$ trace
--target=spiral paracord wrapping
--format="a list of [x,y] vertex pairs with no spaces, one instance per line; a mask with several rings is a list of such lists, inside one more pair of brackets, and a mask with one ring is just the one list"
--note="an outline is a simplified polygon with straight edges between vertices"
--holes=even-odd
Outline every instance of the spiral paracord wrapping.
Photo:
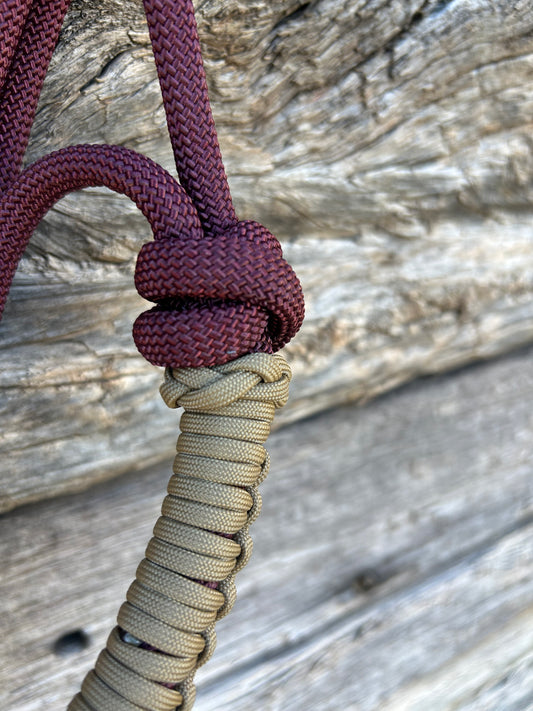
[[261,500],[257,487],[267,474],[269,459],[263,444],[268,436],[275,409],[284,405],[288,396],[290,369],[282,356],[259,353],[244,356],[232,362],[210,368],[167,369],[160,393],[169,407],[183,407],[173,475],[152,538],[118,615],[118,626],[112,632],[92,671],[86,676],[81,691],[69,705],[69,711],[171,711],[177,707],[182,711],[190,711],[195,697],[193,678],[196,669],[210,657],[215,647],[214,623],[229,612],[235,601],[235,575],[248,561],[253,547],[248,528],[260,512]]

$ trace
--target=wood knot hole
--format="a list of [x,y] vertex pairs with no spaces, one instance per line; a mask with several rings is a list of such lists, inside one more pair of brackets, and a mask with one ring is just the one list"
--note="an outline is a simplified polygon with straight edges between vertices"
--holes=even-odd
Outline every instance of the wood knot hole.
[[354,588],[363,592],[367,592],[373,589],[383,582],[383,577],[377,570],[369,568],[362,571],[354,578]]
[[78,629],[66,633],[59,637],[53,644],[53,651],[56,656],[69,656],[80,653],[89,647],[91,642],[89,635],[83,629]]

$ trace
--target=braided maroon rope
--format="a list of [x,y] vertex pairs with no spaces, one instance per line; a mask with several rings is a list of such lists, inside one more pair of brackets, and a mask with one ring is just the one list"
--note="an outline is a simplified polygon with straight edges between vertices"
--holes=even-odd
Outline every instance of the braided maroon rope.
[[[0,136],[0,191],[6,187],[19,173],[33,122],[38,99],[63,20],[71,0],[55,0],[51,2],[44,0],[5,0],[0,4],[2,35],[2,41],[11,34],[12,29],[19,34],[18,43],[5,76],[0,95],[0,125],[2,129]],[[21,34],[20,29],[22,19],[18,14],[28,14]]]
[[1,316],[16,267],[36,225],[48,209],[67,192],[89,186],[102,185],[129,196],[148,218],[156,241],[142,248],[136,271],[136,285],[141,294],[158,304],[135,321],[134,338],[139,351],[155,365],[198,366],[222,363],[249,352],[277,350],[290,340],[302,323],[304,311],[302,290],[296,275],[282,257],[280,245],[265,227],[253,222],[238,222],[233,207],[209,103],[192,3],[188,0],[144,0],[173,150],[182,186],[168,173],[144,156],[118,146],[74,146],[48,155],[19,173],[41,88],[69,1],[65,0],[0,0],[0,29],[7,44],[0,66],[0,297]]
[[206,234],[220,233],[237,222],[223,164],[208,96],[206,80],[192,1],[145,0],[144,5],[164,103],[171,142],[181,182],[197,207],[198,213]]
[[31,0],[3,0],[0,4],[0,35],[3,41],[2,48],[0,55],[0,88],[4,85],[6,75],[9,69],[22,32],[26,23],[26,19],[31,7]]

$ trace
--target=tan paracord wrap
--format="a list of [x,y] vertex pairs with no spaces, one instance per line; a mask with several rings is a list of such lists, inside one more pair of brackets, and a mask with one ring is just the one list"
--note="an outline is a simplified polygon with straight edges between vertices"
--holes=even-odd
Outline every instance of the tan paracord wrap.
[[161,393],[168,407],[184,407],[172,476],[152,538],[118,615],[118,626],[112,632],[92,671],[85,678],[81,691],[69,704],[68,711],[156,711],[191,710],[195,696],[193,680],[196,669],[212,655],[215,645],[214,622],[229,612],[235,601],[235,575],[248,561],[253,547],[248,528],[259,513],[262,501],[256,487],[267,475],[269,460],[263,444],[268,436],[275,409],[284,405],[288,396],[290,368],[282,356],[259,353],[245,356],[226,364],[209,368],[167,369]]

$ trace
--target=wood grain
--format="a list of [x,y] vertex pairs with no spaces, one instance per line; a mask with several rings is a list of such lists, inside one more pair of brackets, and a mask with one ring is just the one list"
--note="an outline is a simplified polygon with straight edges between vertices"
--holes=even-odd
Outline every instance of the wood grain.
[[[525,711],[532,706],[533,537],[532,440],[533,351],[529,349],[504,359],[416,383],[359,408],[346,407],[285,428],[271,437],[272,470],[262,489],[264,508],[252,531],[255,544],[253,559],[238,579],[238,601],[230,616],[218,625],[218,651],[199,676],[198,710],[268,711],[312,709],[368,711]],[[11,711],[57,711],[65,706],[106,637],[155,521],[170,469],[169,463],[100,484],[86,493],[20,508],[0,518],[0,549],[3,562],[1,635],[0,700]],[[53,653],[57,639],[76,629],[87,634],[87,649],[62,656]]]
[[[365,400],[421,374],[438,372],[509,351],[533,340],[532,148],[533,82],[533,10],[528,0],[394,0],[232,1],[206,0],[196,4],[212,99],[230,181],[240,215],[260,220],[278,234],[305,287],[308,317],[299,337],[287,350],[295,371],[292,400],[280,422],[287,422],[345,402]],[[22,263],[2,325],[1,372],[4,480],[0,509],[80,488],[167,455],[171,426],[153,395],[160,376],[135,353],[129,330],[142,305],[132,286],[133,261],[141,244],[149,238],[147,224],[131,204],[105,190],[95,189],[64,198],[41,224]],[[74,0],[44,88],[27,160],[72,142],[115,142],[140,150],[172,169],[159,90],[140,1]],[[146,424],[157,418],[159,437],[146,437]]]

